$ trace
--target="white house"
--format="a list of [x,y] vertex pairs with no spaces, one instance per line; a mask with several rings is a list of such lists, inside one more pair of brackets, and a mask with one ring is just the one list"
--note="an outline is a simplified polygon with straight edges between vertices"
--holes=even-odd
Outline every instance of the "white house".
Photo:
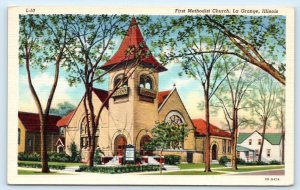
[[[262,134],[257,131],[252,132],[254,133],[239,133],[237,145],[237,153],[239,157],[249,162],[252,161],[257,161],[261,144],[262,142]],[[273,160],[280,161],[281,163],[282,159],[282,146],[281,133],[266,133],[265,135],[265,139],[262,154],[262,161],[265,162],[269,162]]]

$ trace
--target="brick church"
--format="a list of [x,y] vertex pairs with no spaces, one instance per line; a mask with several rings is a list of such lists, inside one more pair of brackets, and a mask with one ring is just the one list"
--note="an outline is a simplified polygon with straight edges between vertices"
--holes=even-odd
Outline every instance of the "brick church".
[[[99,129],[97,133],[97,145],[104,153],[107,157],[122,155],[125,145],[130,144],[135,146],[137,151],[142,155],[147,155],[147,151],[143,150],[143,145],[148,142],[152,138],[151,129],[155,126],[155,122],[160,121],[183,123],[188,127],[189,133],[179,149],[171,150],[166,150],[163,154],[176,154],[181,156],[183,162],[203,162],[204,153],[205,121],[201,119],[191,119],[180,97],[175,85],[166,91],[159,91],[158,87],[159,81],[159,74],[162,72],[168,72],[166,68],[158,62],[154,56],[150,54],[147,58],[143,58],[142,61],[123,87],[117,91],[105,106],[99,121]],[[87,138],[86,121],[83,102],[82,99],[77,108],[58,121],[57,125],[64,134],[63,140],[57,146],[63,147],[66,153],[70,154],[70,143],[75,142],[82,152],[83,159],[87,158]],[[125,51],[130,47],[138,47],[140,43],[145,43],[144,39],[135,19],[133,18],[128,29],[127,34],[124,38],[118,50],[101,68],[109,72],[108,89],[111,90],[114,86],[123,72],[122,67],[117,67],[126,59],[130,61],[131,57],[125,59]],[[215,126],[211,125],[211,150],[212,160],[217,160],[224,155],[231,157],[231,142],[229,133]],[[108,91],[100,89],[93,89],[93,102],[96,113],[108,95]]]

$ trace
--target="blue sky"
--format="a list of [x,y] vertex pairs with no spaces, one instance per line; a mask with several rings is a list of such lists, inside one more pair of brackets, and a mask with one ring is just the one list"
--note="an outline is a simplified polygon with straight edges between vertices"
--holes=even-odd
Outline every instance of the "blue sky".
[[[166,65],[167,71],[159,73],[159,91],[168,90],[172,89],[174,84],[175,84],[181,98],[191,118],[204,118],[204,111],[198,107],[199,103],[203,102],[204,99],[202,87],[199,81],[184,75],[180,77],[178,73],[182,70],[180,64],[176,62],[171,62]],[[81,99],[84,93],[84,88],[81,83],[74,87],[70,87],[66,78],[69,74],[62,68],[60,72],[59,80],[55,95],[53,100],[52,107],[56,107],[58,103],[67,101],[77,106]],[[54,67],[49,67],[46,71],[42,72],[38,70],[32,70],[32,76],[34,85],[44,108],[52,85],[54,73]],[[21,66],[19,72],[19,111],[37,112],[36,106],[34,102],[28,86],[27,75],[24,66]],[[223,113],[216,115],[211,115],[211,122],[219,126],[225,123]],[[108,90],[108,83],[107,80],[100,84],[93,85],[97,88]],[[114,50],[110,52],[112,56],[116,51],[121,43],[121,39],[115,39],[116,45]],[[147,44],[149,45],[152,39],[145,39]],[[140,29],[143,33],[143,28]]]

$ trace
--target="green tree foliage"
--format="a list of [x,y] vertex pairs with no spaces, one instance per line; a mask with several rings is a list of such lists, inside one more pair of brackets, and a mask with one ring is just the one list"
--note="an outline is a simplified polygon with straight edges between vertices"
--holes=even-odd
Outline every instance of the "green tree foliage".
[[263,79],[259,80],[256,84],[252,86],[251,97],[250,95],[248,104],[250,108],[252,113],[258,120],[254,120],[254,124],[256,123],[258,127],[262,129],[262,141],[259,153],[258,160],[259,161],[261,161],[263,148],[264,145],[265,135],[267,127],[271,125],[271,123],[274,119],[274,112],[276,112],[276,102],[279,95],[280,88],[281,88],[277,81],[273,81],[275,80],[273,78],[269,76],[265,76]]
[[187,124],[178,124],[167,122],[160,122],[162,123],[157,122],[155,126],[151,131],[153,138],[152,138],[150,143],[146,144],[144,148],[146,150],[167,149],[179,149],[187,136],[189,132],[189,130],[186,125]]
[[[29,88],[32,95],[39,114],[41,143],[41,157],[42,173],[49,173],[46,135],[49,113],[58,82],[59,72],[61,64],[67,60],[65,52],[69,43],[72,40],[67,33],[70,22],[69,15],[19,15],[19,62],[20,66],[25,65]],[[43,108],[41,100],[35,89],[32,79],[33,69],[37,69],[44,71],[48,68],[54,70],[53,74],[54,78],[49,95],[47,98],[46,106]]]
[[51,108],[50,110],[50,114],[58,115],[60,116],[64,116],[69,113],[75,109],[75,106],[69,102],[67,101],[62,102],[64,103],[58,103],[56,108]]

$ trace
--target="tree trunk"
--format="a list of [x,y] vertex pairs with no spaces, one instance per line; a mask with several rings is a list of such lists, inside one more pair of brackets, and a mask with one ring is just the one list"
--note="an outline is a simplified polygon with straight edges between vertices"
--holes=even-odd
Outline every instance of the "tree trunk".
[[232,144],[232,168],[233,170],[237,170],[238,169],[237,166],[237,155],[236,148],[237,144],[238,128],[238,116],[237,109],[234,109],[233,116],[233,127]]
[[208,91],[206,91],[205,94],[205,111],[206,125],[206,129],[205,146],[205,172],[211,172],[211,169],[210,164],[211,166],[210,160],[211,162],[210,155],[210,129],[209,124],[210,126],[209,115],[209,106]]
[[42,169],[42,173],[48,173],[50,172],[48,164],[47,146],[47,145],[46,141],[47,143],[46,134],[47,134],[46,127],[47,124],[45,122],[45,116],[43,116],[43,119],[41,121],[40,131],[41,139],[41,161]]
[[262,136],[262,140],[261,144],[258,158],[258,162],[261,162],[262,160],[262,155],[264,143],[265,138],[265,134],[267,122],[267,119],[264,119],[263,122],[263,129]]
[[88,162],[89,167],[93,167],[94,165],[94,155],[96,146],[95,146],[96,144],[95,139],[95,135],[92,135],[92,136],[89,148],[89,152],[88,157],[89,155]]

